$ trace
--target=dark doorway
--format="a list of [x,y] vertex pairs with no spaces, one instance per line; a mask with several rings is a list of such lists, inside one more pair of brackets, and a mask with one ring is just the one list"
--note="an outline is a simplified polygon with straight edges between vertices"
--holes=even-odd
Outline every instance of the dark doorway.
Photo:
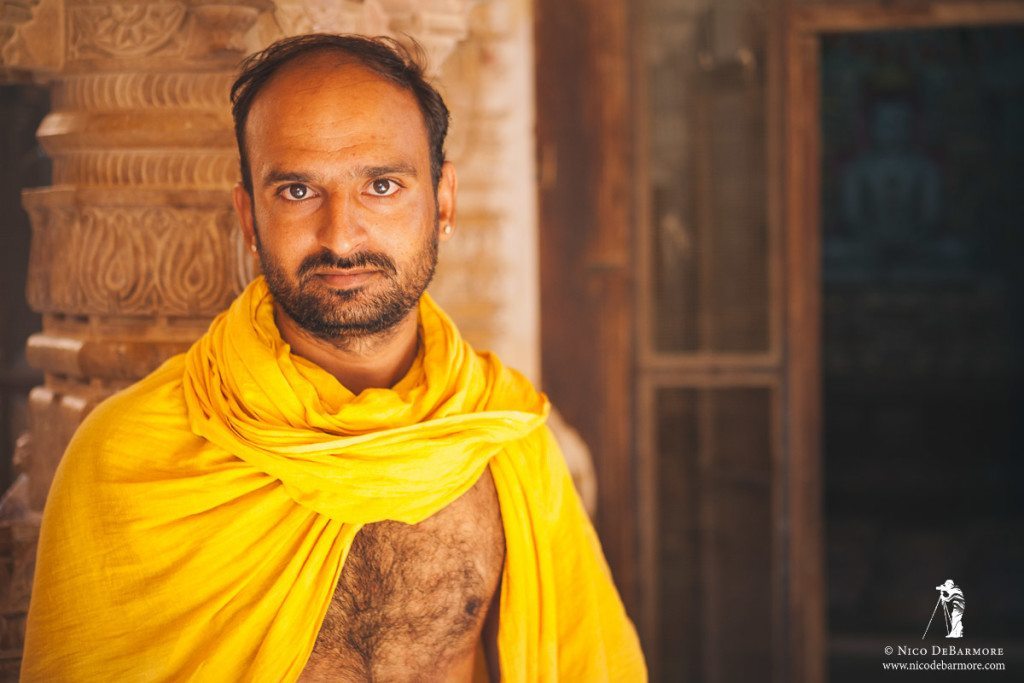
[[976,646],[1005,644],[1005,656],[990,659],[1017,668],[1024,652],[1024,496],[1020,495],[1024,464],[1024,26],[1002,26],[822,35],[820,62],[824,463],[830,679],[838,682],[876,679],[882,661],[982,661],[975,657],[884,657],[883,647],[947,645],[947,621],[941,608],[922,643],[921,639],[938,597],[936,586],[952,578],[966,597],[962,643]]

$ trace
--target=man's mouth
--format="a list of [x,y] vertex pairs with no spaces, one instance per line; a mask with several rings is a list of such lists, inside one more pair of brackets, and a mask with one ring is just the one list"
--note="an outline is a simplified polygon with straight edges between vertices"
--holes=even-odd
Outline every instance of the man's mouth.
[[337,290],[352,289],[358,287],[366,283],[380,273],[379,269],[369,268],[354,268],[356,269],[334,270],[324,270],[313,273],[313,277],[319,280],[329,287]]

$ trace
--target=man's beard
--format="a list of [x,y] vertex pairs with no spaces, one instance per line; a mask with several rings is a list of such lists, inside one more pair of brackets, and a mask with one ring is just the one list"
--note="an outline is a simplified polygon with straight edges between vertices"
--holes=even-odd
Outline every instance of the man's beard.
[[[364,251],[348,257],[338,257],[326,248],[305,258],[300,265],[294,280],[287,275],[283,267],[264,250],[259,238],[259,228],[254,229],[261,266],[269,290],[284,312],[308,333],[333,345],[342,346],[352,342],[385,334],[401,322],[416,305],[432,279],[438,258],[438,237],[436,221],[434,229],[421,246],[410,269],[400,274],[392,258],[380,252]],[[345,290],[333,289],[312,273],[319,269],[347,269],[374,267],[379,272],[368,284],[374,291],[366,291],[361,287]]]

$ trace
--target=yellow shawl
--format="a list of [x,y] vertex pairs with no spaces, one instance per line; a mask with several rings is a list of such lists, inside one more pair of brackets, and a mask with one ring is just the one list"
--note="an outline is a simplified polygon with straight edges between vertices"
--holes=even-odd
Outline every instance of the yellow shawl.
[[489,465],[498,494],[507,548],[500,600],[498,647],[504,681],[639,681],[647,678],[639,645],[560,453],[544,423],[548,409],[546,398],[492,355],[475,353],[427,295],[419,306],[421,349],[408,374],[391,389],[369,389],[355,396],[326,371],[291,353],[274,324],[272,301],[262,278],[255,280],[187,353],[173,358],[147,378],[101,404],[80,427],[60,464],[45,510],[27,629],[22,681],[294,681],[311,653],[355,533],[365,524],[389,519],[416,524],[465,493]]

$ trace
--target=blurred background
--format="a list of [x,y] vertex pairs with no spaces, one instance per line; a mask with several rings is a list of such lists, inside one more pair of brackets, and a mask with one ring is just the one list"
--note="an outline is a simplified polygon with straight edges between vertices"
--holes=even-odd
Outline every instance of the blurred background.
[[945,645],[947,629],[934,587],[952,578],[965,593],[963,646],[1004,648],[1000,657],[943,657],[948,662],[1003,662],[1007,672],[904,673],[924,679],[1009,680],[1024,668],[1024,96],[1024,2],[1017,0],[352,0],[308,2],[293,0],[0,0],[0,491],[0,676],[16,675],[40,514],[52,473],[74,428],[95,403],[188,346],[251,276],[227,197],[238,171],[226,94],[240,58],[284,35],[322,31],[411,36],[421,43],[455,118],[447,151],[461,172],[459,235],[446,246],[433,292],[476,346],[490,348],[540,383],[588,451],[597,485],[596,524],[622,597],[641,634],[654,681],[879,681],[884,663],[938,658],[885,656],[883,647]]

